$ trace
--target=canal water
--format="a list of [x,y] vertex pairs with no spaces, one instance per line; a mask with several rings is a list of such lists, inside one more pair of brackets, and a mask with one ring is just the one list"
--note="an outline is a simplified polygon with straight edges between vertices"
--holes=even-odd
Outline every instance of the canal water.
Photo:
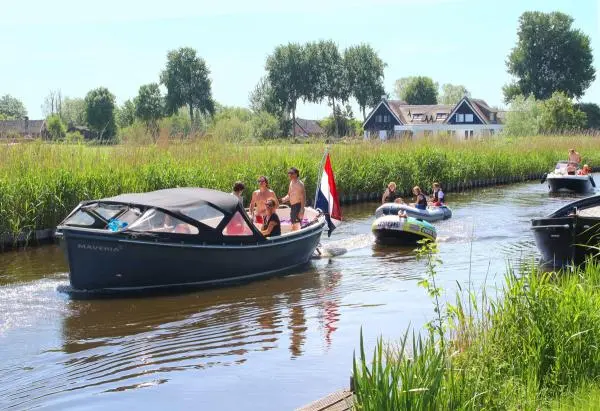
[[[418,330],[433,317],[432,302],[416,283],[424,274],[424,262],[416,260],[413,250],[374,246],[370,228],[376,203],[344,206],[345,223],[328,239],[325,234],[322,243],[333,255],[314,260],[303,273],[243,285],[181,295],[88,301],[76,301],[57,291],[57,287],[68,283],[67,267],[57,246],[47,246],[0,254],[0,409],[66,409],[89,410],[125,409],[282,410],[293,409],[349,385],[353,351],[358,345],[361,327],[369,350],[380,335],[387,339],[399,338],[409,326]],[[545,215],[574,198],[548,196],[546,185],[528,183],[447,195],[454,212],[453,219],[436,223],[441,260],[438,280],[447,298],[453,300],[458,285],[466,288],[469,278],[475,288],[500,286],[508,264],[517,267],[538,257],[530,228],[530,218]]]

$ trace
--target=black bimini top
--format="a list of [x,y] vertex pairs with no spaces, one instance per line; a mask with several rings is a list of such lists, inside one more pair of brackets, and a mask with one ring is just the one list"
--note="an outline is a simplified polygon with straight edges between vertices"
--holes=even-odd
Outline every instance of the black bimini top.
[[232,214],[239,208],[239,201],[237,197],[232,194],[210,189],[188,187],[186,188],[177,188],[165,189],[143,193],[127,193],[112,197],[97,200],[87,201],[83,204],[102,203],[116,203],[149,207],[153,208],[155,207],[174,212],[178,212],[183,209],[203,204],[207,204],[215,207],[227,213]]

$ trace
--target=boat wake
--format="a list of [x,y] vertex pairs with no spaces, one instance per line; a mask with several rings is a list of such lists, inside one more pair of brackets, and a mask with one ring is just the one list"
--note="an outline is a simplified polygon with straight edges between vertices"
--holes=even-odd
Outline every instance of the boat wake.
[[373,242],[373,237],[369,234],[361,234],[337,240],[329,241],[319,247],[320,255],[317,251],[312,258],[319,259],[337,257],[345,254],[349,251],[371,246]]

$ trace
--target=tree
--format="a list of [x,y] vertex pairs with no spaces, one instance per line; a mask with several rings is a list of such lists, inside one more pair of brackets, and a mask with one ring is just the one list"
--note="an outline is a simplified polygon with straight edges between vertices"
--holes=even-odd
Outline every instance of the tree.
[[439,104],[453,105],[457,104],[464,96],[470,97],[470,93],[465,86],[461,85],[455,85],[447,83],[447,84],[442,85],[442,95],[439,100]]
[[77,125],[82,126],[86,124],[86,103],[84,99],[80,98],[73,98],[65,97],[61,105],[61,110],[60,115],[63,121],[64,122],[69,125]]
[[540,127],[540,118],[542,109],[541,102],[537,101],[532,95],[526,98],[522,95],[518,95],[512,99],[507,113],[503,132],[507,135],[521,137],[539,135]]
[[282,106],[275,95],[272,87],[267,77],[261,77],[254,89],[250,92],[249,97],[250,108],[254,113],[267,112],[278,118],[283,116],[285,107]]
[[587,118],[586,127],[588,129],[600,129],[600,108],[597,104],[593,103],[578,103],[580,104],[575,104],[575,108],[585,113]]
[[569,97],[581,97],[585,91],[595,79],[595,70],[593,66],[593,57],[590,45],[590,38],[579,30],[571,27],[574,20],[571,16],[558,12],[547,13],[539,12],[525,12],[520,16],[517,43],[509,55],[506,63],[509,73],[516,77],[516,81],[506,86],[504,90],[505,98],[507,102],[517,94],[527,95],[532,94],[538,99],[549,99],[555,91],[562,91]]
[[271,114],[265,111],[260,111],[253,114],[249,124],[250,128],[250,135],[256,139],[273,139],[281,136],[281,131],[279,122],[277,118]]
[[27,111],[21,101],[15,98],[8,94],[0,97],[0,114],[4,115],[8,119],[22,119],[27,116]]
[[158,120],[163,117],[163,100],[158,83],[151,83],[146,85],[142,85],[139,89],[138,95],[135,99],[135,113],[136,117],[143,121],[146,125],[147,130],[152,133],[152,135],[156,137],[158,130]]
[[180,107],[187,105],[192,123],[194,119],[194,111],[195,109],[204,114],[214,115],[215,107],[211,92],[211,81],[209,77],[210,72],[204,60],[198,56],[195,50],[189,47],[185,47],[177,50],[173,50],[168,53],[166,69],[161,74],[160,81],[167,87],[166,105],[167,113],[170,114],[177,112]]
[[[335,119],[337,115],[336,106],[336,101],[341,102],[345,102],[349,99],[350,92],[348,84],[348,77],[344,62],[342,57],[335,42],[330,41],[320,41],[316,43],[310,43],[305,47],[308,66],[309,79],[307,85],[305,98],[312,102],[319,103],[324,99],[328,99],[328,103],[332,108],[332,114]],[[335,136],[339,136],[338,121],[335,122],[336,127]]]
[[542,107],[540,119],[540,131],[548,133],[577,130],[581,129],[585,127],[587,118],[585,113],[577,109],[573,104],[570,98],[564,92],[554,92],[550,98],[542,102]]
[[67,130],[66,126],[63,122],[58,114],[53,114],[48,117],[47,116],[46,125],[49,135],[52,140],[62,140],[66,135]]
[[134,103],[131,99],[127,99],[116,111],[116,120],[117,124],[120,128],[124,128],[130,126],[134,123],[136,115],[136,107]]
[[422,76],[415,76],[413,77],[407,77],[397,80],[395,86],[396,95],[402,100],[409,104],[416,105],[433,104],[437,104],[437,96],[438,84],[434,82],[431,78]]
[[[266,65],[267,77],[272,88],[276,99],[280,104],[292,113],[292,124],[295,124],[296,117],[295,114],[297,103],[300,98],[307,95],[307,67],[305,51],[304,47],[296,43],[291,43],[276,47],[273,53],[267,58]],[[295,130],[294,126],[291,130]]]
[[363,114],[363,120],[366,120],[365,107],[374,107],[380,100],[381,96],[385,94],[383,83],[385,63],[381,60],[371,46],[366,44],[360,44],[362,45],[350,47],[344,51],[344,63],[348,76],[348,85],[350,93],[356,100]]
[[102,86],[88,92],[85,98],[86,108],[86,117],[87,123],[92,130],[96,131],[99,139],[111,139],[116,135],[115,114],[115,96]]
[[47,96],[45,97],[44,102],[41,107],[43,114],[47,117],[56,114],[60,116],[61,114],[63,98],[62,100],[62,94],[60,89],[56,90],[50,90]]

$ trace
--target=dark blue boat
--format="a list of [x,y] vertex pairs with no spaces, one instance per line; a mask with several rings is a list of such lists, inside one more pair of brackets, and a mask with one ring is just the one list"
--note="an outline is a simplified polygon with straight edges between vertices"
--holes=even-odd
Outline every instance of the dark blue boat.
[[276,211],[282,221],[282,236],[265,238],[251,221],[237,198],[230,194],[204,188],[175,188],[145,193],[125,194],[114,197],[80,203],[57,228],[57,235],[66,254],[70,270],[70,292],[74,294],[133,292],[211,286],[242,281],[287,273],[309,262],[319,242],[325,223],[325,217],[315,210],[307,207],[305,213],[306,222],[301,230],[291,232],[291,225],[283,223],[289,219],[289,209],[283,208]]

